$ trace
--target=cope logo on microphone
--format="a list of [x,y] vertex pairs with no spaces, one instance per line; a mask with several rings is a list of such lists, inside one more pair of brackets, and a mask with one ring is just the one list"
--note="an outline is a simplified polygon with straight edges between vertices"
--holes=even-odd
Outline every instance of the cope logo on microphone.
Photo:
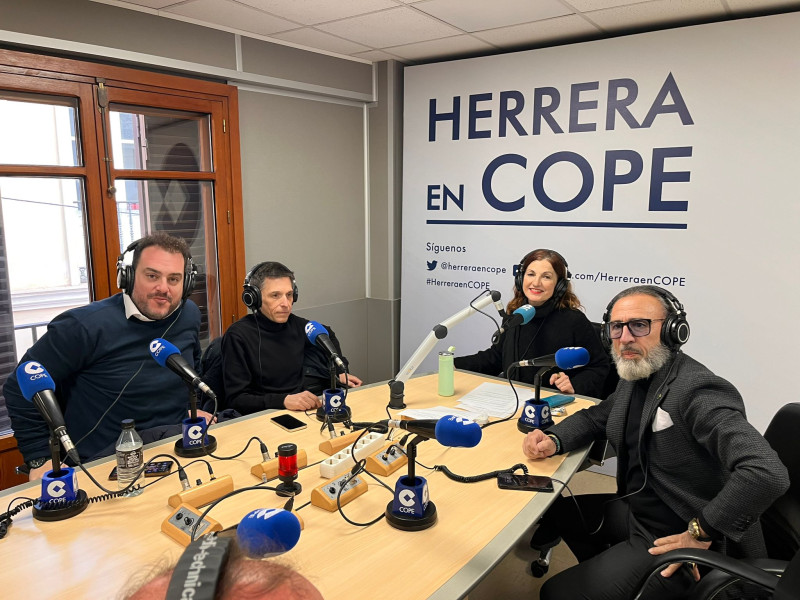
[[338,395],[334,395],[329,398],[329,406],[332,408],[336,409],[341,407],[342,403],[342,398],[341,396],[337,394]]
[[161,351],[164,347],[162,343],[161,343],[156,339],[151,342],[149,347],[152,355],[157,357]]
[[66,493],[66,484],[62,481],[52,481],[47,487],[47,494],[52,498],[58,498],[63,497]]
[[315,330],[315,329],[314,325],[310,322],[308,322],[305,326],[305,331],[306,335],[308,335]]
[[30,361],[24,365],[24,372],[29,376],[29,380],[32,381],[49,377],[45,370],[43,366],[39,363],[34,361]]
[[195,425],[188,428],[187,435],[194,440],[198,440],[202,437],[203,429],[200,425]]
[[268,509],[260,509],[253,511],[246,516],[247,519],[259,519],[266,520],[276,516],[285,509],[275,509],[272,508]]
[[475,423],[472,419],[460,416],[450,416],[447,420],[454,421],[459,424],[464,425],[469,425]]
[[413,491],[409,489],[403,489],[398,496],[398,498],[401,504],[406,507],[413,507],[415,502],[415,495]]
[[525,417],[527,419],[531,421],[535,419],[536,412],[534,407],[530,405],[526,405],[524,409]]

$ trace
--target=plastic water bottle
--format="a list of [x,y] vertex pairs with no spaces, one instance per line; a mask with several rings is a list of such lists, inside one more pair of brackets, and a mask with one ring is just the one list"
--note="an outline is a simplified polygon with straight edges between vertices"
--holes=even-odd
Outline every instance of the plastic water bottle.
[[[126,487],[134,481],[143,464],[143,441],[135,429],[135,421],[132,419],[124,419],[122,422],[122,431],[116,444],[117,478],[119,490]],[[142,491],[140,490],[129,492],[129,495],[138,495]]]
[[452,396],[454,393],[454,352],[455,348],[451,346],[446,350],[439,353],[438,391],[439,396]]

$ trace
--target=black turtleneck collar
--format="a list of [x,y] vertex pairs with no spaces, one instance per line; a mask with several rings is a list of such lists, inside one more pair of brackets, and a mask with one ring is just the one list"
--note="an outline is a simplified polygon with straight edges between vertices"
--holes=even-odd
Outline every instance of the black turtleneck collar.
[[554,303],[552,297],[539,307],[534,307],[536,311],[534,315],[533,320],[540,320],[545,318],[553,312],[556,308]]
[[[288,325],[288,321],[283,323],[278,323],[265,316],[260,310],[256,310],[255,313],[258,324],[262,330],[270,332],[278,332],[286,329]],[[291,319],[292,315],[288,318]]]

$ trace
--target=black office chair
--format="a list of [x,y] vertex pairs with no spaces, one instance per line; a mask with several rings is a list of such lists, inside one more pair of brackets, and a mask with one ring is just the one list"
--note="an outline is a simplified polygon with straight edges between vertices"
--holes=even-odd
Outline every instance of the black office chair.
[[[201,364],[200,375],[204,382],[214,391],[217,396],[217,411],[221,412],[226,408],[226,404],[223,381],[221,347],[223,336],[219,336],[211,341],[203,353],[201,359]],[[214,403],[203,397],[202,409],[208,412],[213,412],[214,408]]]
[[[768,593],[771,600],[798,600],[800,596],[800,552],[796,553],[790,562],[768,559],[743,560],[735,559],[714,551],[694,549],[679,549],[661,555],[657,564],[641,585],[634,600],[640,600],[648,580],[657,575],[669,564],[679,562],[692,562],[717,569],[704,577],[692,593],[692,599],[711,599],[719,597],[728,587],[737,582],[745,581]],[[722,573],[724,577],[718,585],[710,586],[704,584],[714,573]],[[733,596],[723,596],[729,599]]]
[[[791,598],[797,600],[800,596],[800,452],[796,444],[797,433],[800,429],[800,403],[790,403],[781,408],[772,419],[764,436],[787,468],[790,480],[790,489],[764,512],[760,519],[769,558],[737,560],[713,551],[677,550],[663,555],[653,573],[657,573],[668,564],[676,562],[695,562],[715,569],[704,576],[692,593],[693,600],[705,600],[730,596],[725,593],[738,582],[746,581],[772,593],[775,599]],[[645,579],[636,598],[640,596],[646,584]]]

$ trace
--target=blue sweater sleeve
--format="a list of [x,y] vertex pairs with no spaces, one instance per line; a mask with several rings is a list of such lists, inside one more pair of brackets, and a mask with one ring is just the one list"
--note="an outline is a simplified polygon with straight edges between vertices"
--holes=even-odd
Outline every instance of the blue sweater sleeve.
[[[71,374],[79,371],[90,362],[94,346],[82,324],[67,312],[58,316],[49,323],[46,335],[42,336],[24,355],[19,364],[33,360],[43,365],[56,384],[56,394],[60,399],[59,389]],[[8,379],[4,388],[6,403],[14,432],[21,453],[26,461],[43,456],[49,456],[49,431],[45,422],[34,405],[22,396],[16,376],[16,369]]]

